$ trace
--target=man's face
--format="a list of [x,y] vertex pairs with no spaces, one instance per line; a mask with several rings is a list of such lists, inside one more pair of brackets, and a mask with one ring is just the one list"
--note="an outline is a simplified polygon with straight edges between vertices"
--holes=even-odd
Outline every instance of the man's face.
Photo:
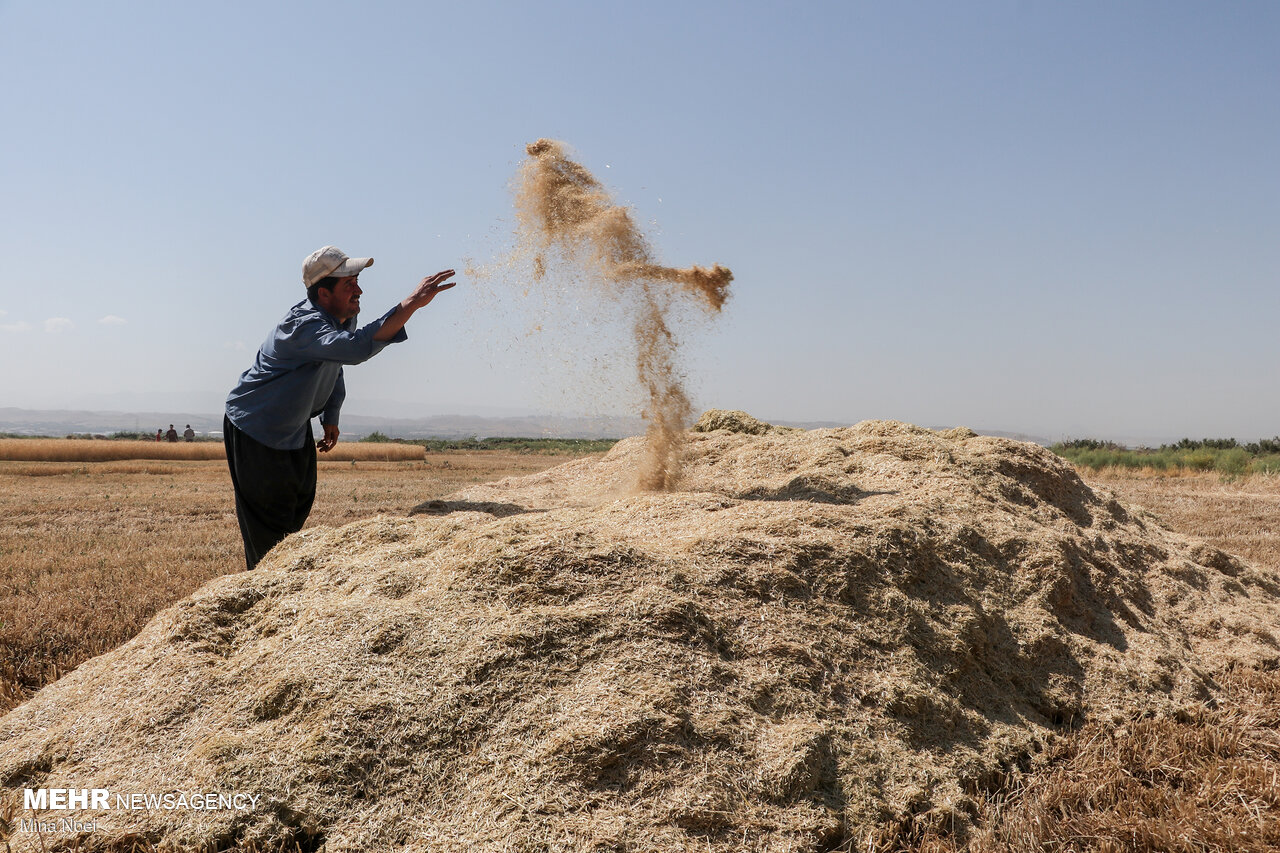
[[362,291],[358,283],[357,276],[350,276],[339,279],[332,291],[321,288],[318,292],[318,298],[321,306],[338,320],[344,322],[358,314],[360,307],[359,301]]

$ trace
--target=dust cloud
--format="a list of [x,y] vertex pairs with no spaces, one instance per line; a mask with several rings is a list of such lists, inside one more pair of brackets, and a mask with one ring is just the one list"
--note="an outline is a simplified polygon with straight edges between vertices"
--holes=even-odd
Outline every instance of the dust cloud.
[[541,138],[525,147],[528,156],[521,166],[515,182],[516,236],[514,256],[528,262],[535,283],[552,277],[575,282],[581,299],[606,303],[615,311],[625,311],[633,330],[636,353],[636,376],[644,398],[647,452],[639,476],[639,488],[648,491],[670,491],[679,480],[684,433],[692,419],[692,408],[679,372],[678,341],[671,328],[672,312],[691,300],[710,314],[718,313],[728,298],[732,272],[723,266],[676,268],[656,264],[650,244],[627,208],[616,203],[592,173],[569,157],[565,143]]

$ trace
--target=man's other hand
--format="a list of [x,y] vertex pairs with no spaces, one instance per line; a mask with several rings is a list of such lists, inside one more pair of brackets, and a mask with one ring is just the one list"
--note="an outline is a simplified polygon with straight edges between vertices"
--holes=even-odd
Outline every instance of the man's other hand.
[[323,425],[324,436],[317,444],[317,450],[320,452],[328,452],[336,445],[340,433],[339,428],[335,425]]

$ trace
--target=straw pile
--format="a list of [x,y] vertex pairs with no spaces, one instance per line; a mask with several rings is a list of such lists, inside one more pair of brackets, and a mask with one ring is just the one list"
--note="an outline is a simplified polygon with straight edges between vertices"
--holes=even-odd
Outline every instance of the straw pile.
[[120,833],[177,846],[255,842],[337,850],[823,850],[906,823],[964,831],[976,796],[1030,761],[1065,727],[1140,713],[1166,717],[1213,700],[1212,672],[1232,661],[1276,662],[1280,583],[1254,566],[1165,530],[1152,516],[1086,487],[1066,464],[1040,447],[958,430],[935,432],[895,422],[865,422],[852,428],[752,434],[722,429],[688,435],[682,491],[662,494],[629,491],[643,442],[628,439],[604,457],[466,490],[404,518],[383,517],[291,536],[253,572],[223,577],[159,616],[130,644],[81,666],[0,721],[0,783],[9,786],[260,794],[255,811],[101,812],[99,830],[80,839],[84,850],[105,850]]

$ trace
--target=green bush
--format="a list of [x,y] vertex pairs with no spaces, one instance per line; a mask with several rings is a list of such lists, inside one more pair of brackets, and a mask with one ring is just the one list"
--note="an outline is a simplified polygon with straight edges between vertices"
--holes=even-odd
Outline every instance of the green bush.
[[1193,470],[1204,471],[1214,470],[1216,462],[1216,454],[1207,449],[1197,449],[1186,453],[1183,457],[1183,465]]
[[1215,467],[1221,473],[1232,476],[1243,476],[1250,472],[1252,465],[1252,457],[1244,448],[1236,447],[1220,452]]
[[1162,471],[1214,471],[1229,477],[1245,476],[1251,473],[1280,473],[1280,439],[1242,445],[1233,439],[1204,439],[1195,441],[1187,439],[1155,449],[1140,448],[1131,450],[1111,443],[1088,439],[1078,439],[1053,445],[1049,448],[1074,465],[1092,470],[1113,467]]
[[1260,456],[1253,461],[1252,466],[1253,473],[1280,474],[1280,452]]

